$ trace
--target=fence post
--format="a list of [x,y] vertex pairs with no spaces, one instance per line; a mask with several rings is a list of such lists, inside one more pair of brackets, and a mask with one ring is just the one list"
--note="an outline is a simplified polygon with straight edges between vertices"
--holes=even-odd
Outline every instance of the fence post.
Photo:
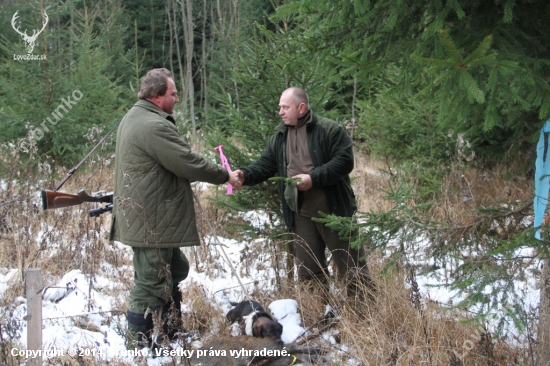
[[[42,350],[42,285],[41,270],[38,268],[32,268],[25,270],[25,283],[27,303],[27,350]],[[40,352],[39,356],[28,360],[28,366],[42,365],[42,356]]]

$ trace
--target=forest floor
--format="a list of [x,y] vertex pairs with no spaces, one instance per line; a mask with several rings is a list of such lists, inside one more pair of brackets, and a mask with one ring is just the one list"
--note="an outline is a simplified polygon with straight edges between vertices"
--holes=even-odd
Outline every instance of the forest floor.
[[[191,264],[190,276],[182,283],[184,324],[195,336],[183,335],[170,346],[175,350],[196,348],[216,335],[237,335],[237,326],[226,321],[225,315],[230,308],[229,302],[250,298],[267,307],[275,300],[291,299],[296,301],[299,324],[285,330],[285,338],[320,348],[326,352],[324,359],[327,364],[374,365],[428,364],[433,365],[472,365],[477,364],[510,365],[531,364],[532,351],[528,336],[511,326],[504,336],[496,335],[492,323],[477,326],[472,321],[472,309],[451,309],[455,294],[432,279],[397,266],[392,271],[381,273],[387,262],[386,253],[372,252],[367,261],[377,285],[375,301],[362,301],[347,297],[338,279],[331,283],[329,295],[302,287],[294,281],[290,258],[283,241],[264,238],[249,239],[227,229],[229,220],[242,220],[265,230],[275,224],[263,211],[255,211],[226,214],[207,198],[225,193],[225,188],[194,183],[200,206],[196,208],[203,246],[183,249]],[[130,248],[121,244],[107,242],[110,214],[89,219],[85,205],[43,212],[40,207],[40,190],[54,185],[57,176],[49,173],[50,179],[27,179],[24,186],[16,178],[4,180],[4,204],[20,197],[11,209],[2,211],[2,243],[0,251],[0,345],[0,363],[11,365],[23,363],[27,343],[27,300],[24,288],[24,269],[40,267],[43,280],[43,350],[62,352],[44,357],[44,364],[59,365],[145,364],[150,365],[187,364],[186,356],[150,357],[126,353],[125,339],[128,294],[134,283]],[[382,212],[392,207],[382,192],[387,189],[389,169],[359,152],[352,177],[360,212]],[[112,177],[112,160],[98,160],[94,168],[70,181],[63,190],[70,193],[87,186],[90,191],[108,190]],[[489,194],[489,186],[502,191],[492,179],[478,184],[484,188],[477,189],[467,173],[461,182],[469,181],[469,193],[474,199]],[[534,278],[524,290],[526,300],[534,310],[539,299]],[[328,328],[318,326],[326,313],[327,301],[337,316]],[[525,182],[507,180],[507,188],[513,192],[526,192],[530,189]],[[44,163],[38,168],[47,172],[49,165]],[[498,181],[499,173],[488,175]],[[218,233],[211,232],[209,222]]]

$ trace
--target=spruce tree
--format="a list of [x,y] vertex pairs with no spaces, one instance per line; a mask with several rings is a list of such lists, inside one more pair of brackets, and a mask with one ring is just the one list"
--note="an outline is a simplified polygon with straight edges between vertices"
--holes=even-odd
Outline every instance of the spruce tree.
[[[547,24],[550,5],[546,0],[522,1],[407,1],[387,1],[301,0],[279,7],[277,12],[283,16],[296,13],[296,18],[311,25],[305,33],[317,39],[317,50],[343,74],[352,73],[358,78],[362,97],[368,99],[374,90],[373,79],[385,75],[388,65],[396,65],[399,71],[395,91],[417,94],[412,81],[424,80],[424,93],[415,97],[420,102],[435,100],[440,106],[436,118],[447,130],[463,134],[478,156],[490,161],[504,158],[511,152],[528,153],[542,123],[550,114],[550,88],[546,79],[549,72],[550,52],[547,46],[550,37]],[[380,123],[391,124],[396,122],[381,120]]]
[[[276,18],[292,17],[311,26],[302,29],[301,39],[317,39],[316,47],[310,51],[334,67],[343,77],[352,76],[358,80],[358,138],[364,139],[378,156],[383,156],[399,172],[390,180],[395,189],[387,193],[395,208],[386,213],[358,213],[358,217],[351,220],[330,216],[320,221],[344,233],[350,232],[350,227],[359,229],[356,245],[370,244],[383,252],[389,242],[397,243],[400,250],[388,259],[390,264],[405,265],[415,263],[411,255],[422,238],[428,245],[427,257],[435,261],[434,267],[425,269],[433,274],[450,263],[457,263],[447,284],[464,296],[458,305],[478,309],[478,320],[496,316],[501,325],[513,323],[521,330],[531,321],[518,284],[528,280],[523,273],[540,259],[548,259],[547,244],[536,242],[524,225],[530,214],[530,202],[508,202],[496,196],[492,205],[473,207],[465,225],[450,221],[434,222],[430,215],[432,200],[445,199],[440,191],[445,175],[457,166],[477,165],[484,168],[496,162],[522,159],[526,163],[523,172],[530,170],[534,148],[542,122],[549,118],[550,88],[547,81],[550,61],[548,22],[550,4],[546,1],[391,1],[300,0],[289,2],[277,8]],[[533,251],[526,257],[521,247]],[[465,149],[457,146],[461,140],[465,142]]]
[[[126,29],[120,26],[122,12],[113,3],[109,9],[102,8],[103,4],[96,4],[91,7],[79,7],[77,3],[66,3],[60,6],[54,5],[46,7],[50,24],[36,50],[47,57],[42,61],[21,61],[9,56],[21,53],[20,44],[4,37],[1,45],[3,62],[0,67],[0,83],[3,96],[0,107],[4,117],[0,123],[2,142],[11,142],[20,145],[23,152],[29,139],[33,139],[38,149],[39,154],[52,156],[59,165],[71,166],[80,160],[90,148],[89,133],[101,134],[104,129],[112,127],[122,116],[126,107],[130,106],[128,89],[117,86],[117,68],[112,66],[114,60],[123,58],[122,49],[116,46],[115,40],[124,37]],[[32,13],[40,14],[42,9],[37,6],[32,9]]]

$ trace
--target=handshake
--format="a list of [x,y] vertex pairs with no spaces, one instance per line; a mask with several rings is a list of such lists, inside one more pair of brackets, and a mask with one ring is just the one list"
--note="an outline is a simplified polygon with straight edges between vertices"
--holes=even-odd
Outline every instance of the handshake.
[[233,188],[234,189],[239,190],[241,189],[244,182],[244,174],[241,170],[237,170],[235,171],[229,172],[229,177],[228,182]]

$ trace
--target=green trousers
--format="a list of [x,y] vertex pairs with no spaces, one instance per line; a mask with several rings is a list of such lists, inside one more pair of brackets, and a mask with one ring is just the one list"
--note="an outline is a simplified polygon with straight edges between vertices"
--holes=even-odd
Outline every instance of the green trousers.
[[144,314],[148,307],[153,311],[158,307],[162,307],[168,303],[171,297],[175,298],[179,291],[178,284],[188,276],[189,268],[189,262],[183,253],[179,248],[170,248],[166,249],[152,248],[141,248],[133,247],[134,257],[133,256],[134,272],[134,287],[130,292],[129,311],[138,314]]
[[338,269],[339,275],[347,282],[348,295],[354,296],[359,286],[364,285],[372,292],[374,291],[374,284],[365,260],[364,248],[356,249],[351,248],[349,241],[340,239],[338,233],[321,223],[314,222],[310,217],[305,217],[293,212],[294,217],[293,232],[295,258],[298,270],[298,280],[303,281],[313,280],[318,283],[327,283],[328,274],[325,253],[326,247],[331,252],[333,261]]

